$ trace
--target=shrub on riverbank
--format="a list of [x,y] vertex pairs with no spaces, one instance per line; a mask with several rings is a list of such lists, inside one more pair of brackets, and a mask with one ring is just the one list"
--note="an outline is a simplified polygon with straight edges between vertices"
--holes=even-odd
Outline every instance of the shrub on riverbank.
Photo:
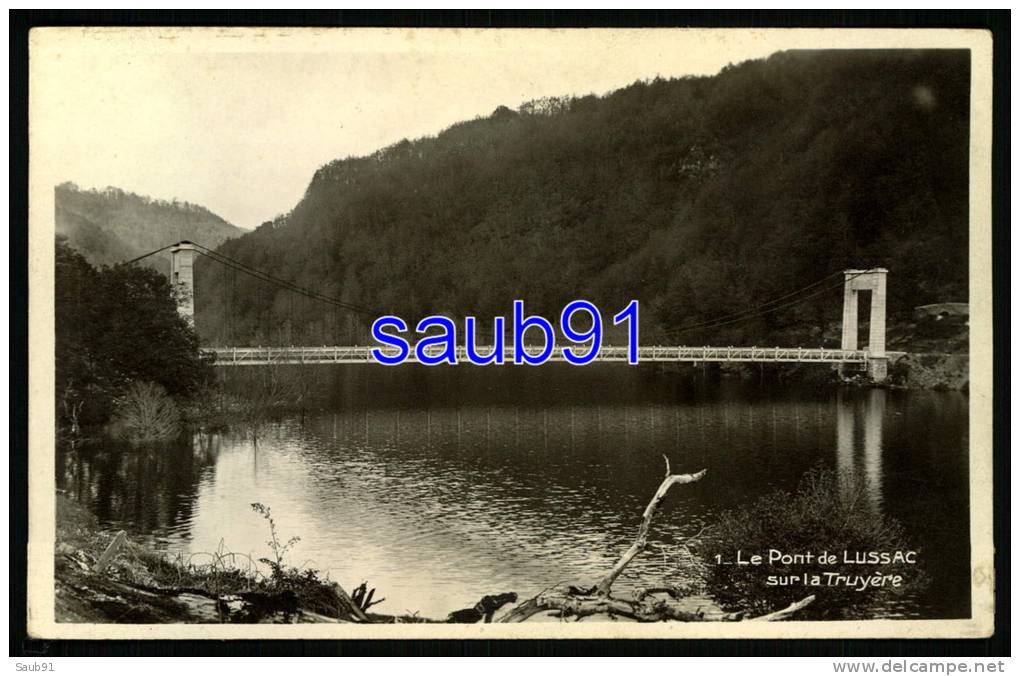
[[181,418],[177,405],[162,386],[148,382],[135,382],[129,386],[125,395],[118,400],[115,405],[114,427],[120,436],[136,442],[162,442],[173,438],[180,432]]
[[969,386],[969,356],[965,354],[907,354],[890,363],[889,377],[892,384],[909,389],[920,389],[966,391]]
[[[708,564],[707,584],[712,594],[725,605],[751,610],[756,614],[772,612],[808,594],[816,594],[817,600],[806,613],[818,619],[846,619],[868,617],[870,608],[895,596],[909,593],[924,584],[925,577],[919,565],[902,562],[879,563],[868,565],[845,561],[867,553],[891,554],[911,551],[901,526],[881,513],[879,506],[874,505],[862,476],[815,468],[804,475],[795,493],[776,491],[761,498],[748,508],[725,513],[704,542],[702,553]],[[868,587],[862,590],[830,575],[844,575],[851,579],[872,576],[876,573],[901,577],[901,586]],[[813,555],[810,561],[769,562],[769,551],[778,551],[788,555]],[[836,557],[833,563],[819,563],[818,556],[824,552]],[[806,585],[804,579],[815,574],[821,586]],[[754,555],[763,557],[760,566],[749,563]],[[790,583],[769,585],[769,575],[779,582]],[[737,564],[738,553],[744,564]]]

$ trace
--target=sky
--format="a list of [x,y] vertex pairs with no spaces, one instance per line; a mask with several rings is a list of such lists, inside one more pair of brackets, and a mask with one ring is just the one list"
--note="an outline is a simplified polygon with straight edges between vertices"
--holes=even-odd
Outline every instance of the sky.
[[603,94],[644,78],[714,74],[728,64],[765,56],[791,43],[744,33],[736,35],[684,30],[626,31],[487,31],[435,30],[413,33],[381,29],[308,31],[188,29],[53,29],[32,32],[31,120],[57,159],[52,175],[57,182],[71,181],[84,188],[116,187],[157,198],[187,201],[204,206],[238,226],[250,229],[296,206],[316,169],[334,159],[368,154],[401,140],[435,134],[457,121],[488,115],[500,104],[515,108],[523,102],[545,96]]

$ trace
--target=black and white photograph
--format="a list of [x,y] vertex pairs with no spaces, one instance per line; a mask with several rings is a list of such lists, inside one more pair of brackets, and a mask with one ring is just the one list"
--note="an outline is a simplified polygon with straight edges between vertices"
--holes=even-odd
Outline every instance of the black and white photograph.
[[981,638],[994,630],[995,573],[992,544],[991,36],[986,31],[957,29],[535,29],[44,27],[29,34],[30,512],[28,629],[37,638]]

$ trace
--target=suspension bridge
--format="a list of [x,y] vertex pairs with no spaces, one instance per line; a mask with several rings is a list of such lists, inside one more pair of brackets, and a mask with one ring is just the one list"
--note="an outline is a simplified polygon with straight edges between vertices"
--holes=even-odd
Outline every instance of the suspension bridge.
[[[798,304],[843,286],[842,338],[840,348],[697,346],[671,345],[647,345],[638,347],[638,362],[679,363],[805,363],[828,364],[844,369],[864,371],[878,383],[887,377],[888,355],[886,351],[886,268],[844,270],[748,310],[675,329],[671,335],[678,336],[686,331],[720,327]],[[193,267],[197,256],[205,256],[226,267],[295,293],[351,312],[379,316],[385,312],[338,299],[281,279],[193,242],[182,241],[136,258],[134,262],[168,249],[171,256],[171,281],[178,290],[179,311],[193,324],[195,289]],[[218,366],[290,364],[353,364],[374,363],[371,346],[334,345],[274,347],[210,346],[201,350],[211,355]],[[867,345],[858,347],[859,322],[858,317],[859,295],[865,291],[870,298]],[[627,362],[627,347],[603,345],[596,360],[607,362]],[[564,361],[562,347],[555,347],[549,361]],[[505,346],[504,363],[513,364],[512,346]],[[457,347],[457,361],[466,361],[465,347]],[[540,352],[542,347],[524,347],[531,355]],[[478,352],[488,354],[492,348],[477,347]],[[842,277],[841,281],[832,284],[833,277]]]
[[[868,364],[868,353],[864,350],[785,348],[772,348],[639,346],[638,351],[638,362],[678,362],[695,363],[718,362],[829,363]],[[214,347],[203,349],[215,355],[217,365],[323,364],[336,363],[344,364],[373,362],[372,353],[373,347],[353,346],[324,346],[318,347]],[[603,345],[596,360],[608,362],[628,362],[628,347]],[[514,360],[514,347],[504,346],[504,363],[512,364]],[[549,361],[566,361],[560,346],[554,347]],[[469,363],[465,347],[457,346],[456,353],[457,362]],[[539,347],[524,346],[523,350],[532,356],[538,356],[543,350]],[[475,347],[478,353],[489,355],[493,350],[492,346]],[[441,349],[424,348],[425,353],[434,356],[440,353]],[[384,355],[395,355],[396,351],[380,348]],[[415,360],[412,352],[406,361],[413,364]]]

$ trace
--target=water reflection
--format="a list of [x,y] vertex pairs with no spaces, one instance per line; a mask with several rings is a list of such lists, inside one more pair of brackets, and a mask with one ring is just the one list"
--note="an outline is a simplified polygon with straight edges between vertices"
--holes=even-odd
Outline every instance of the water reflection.
[[283,536],[300,535],[290,563],[314,565],[349,587],[367,579],[389,600],[383,610],[439,616],[494,592],[534,593],[559,581],[594,582],[632,541],[644,506],[662,477],[664,453],[675,471],[710,470],[705,480],[671,492],[659,510],[647,554],[636,560],[617,584],[622,588],[682,581],[686,570],[668,555],[673,544],[694,533],[724,510],[737,508],[774,489],[794,490],[804,472],[820,463],[863,477],[871,504],[902,521],[930,563],[937,591],[889,611],[890,615],[961,616],[968,610],[967,397],[943,393],[770,389],[739,383],[705,385],[631,369],[540,369],[487,372],[483,369],[395,370],[344,368],[309,369],[322,408],[269,427],[256,448],[242,435],[198,436],[158,449],[137,449],[107,444],[59,455],[58,483],[105,521],[189,552],[214,551],[221,541],[234,552],[265,555],[266,525],[250,511],[252,501],[270,505]]
[[136,446],[112,440],[93,441],[84,444],[76,451],[60,450],[57,455],[58,486],[89,508],[106,525],[157,536],[177,530],[181,524],[192,520],[193,498],[201,478],[213,472],[221,445],[219,435],[194,434],[183,436],[173,442],[151,446]]
[[886,408],[886,389],[869,389],[854,396],[842,391],[838,393],[836,407],[837,431],[837,465],[844,490],[855,490],[858,480],[862,483],[870,505],[877,510],[881,509],[883,501],[882,476],[883,449],[882,444],[882,434]]

